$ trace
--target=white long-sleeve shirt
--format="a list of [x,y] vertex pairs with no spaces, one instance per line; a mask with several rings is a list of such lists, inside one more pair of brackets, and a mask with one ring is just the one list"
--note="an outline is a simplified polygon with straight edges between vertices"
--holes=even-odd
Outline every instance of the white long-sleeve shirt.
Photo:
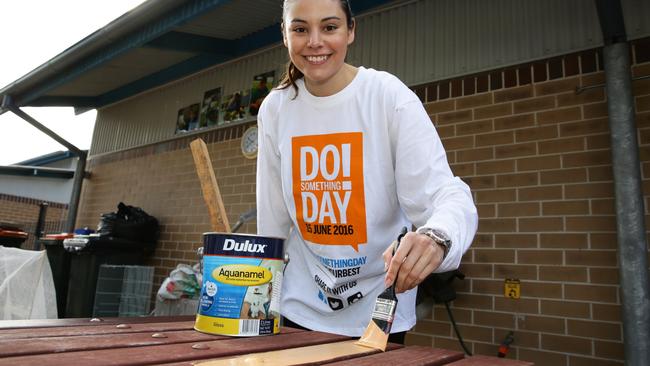
[[[468,185],[451,173],[441,141],[417,96],[400,81],[390,74],[360,67],[356,76],[343,90],[331,96],[317,98],[308,92],[302,79],[298,79],[299,92],[296,98],[293,88],[272,91],[264,101],[258,116],[259,146],[257,173],[257,222],[259,235],[286,237],[285,248],[291,259],[285,273],[281,301],[282,314],[298,324],[311,329],[359,337],[368,325],[377,295],[384,290],[384,265],[382,254],[404,226],[428,227],[441,230],[451,236],[452,246],[446,258],[435,272],[444,272],[457,268],[464,253],[470,245],[477,227],[477,214]],[[416,289],[400,294],[392,332],[407,331],[414,326]]]

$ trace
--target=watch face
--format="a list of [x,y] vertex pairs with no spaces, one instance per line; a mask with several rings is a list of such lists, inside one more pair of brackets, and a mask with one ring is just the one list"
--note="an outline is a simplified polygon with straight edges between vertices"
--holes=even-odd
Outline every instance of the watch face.
[[251,159],[257,157],[258,143],[258,131],[256,125],[246,130],[243,135],[241,142],[241,149],[244,156]]

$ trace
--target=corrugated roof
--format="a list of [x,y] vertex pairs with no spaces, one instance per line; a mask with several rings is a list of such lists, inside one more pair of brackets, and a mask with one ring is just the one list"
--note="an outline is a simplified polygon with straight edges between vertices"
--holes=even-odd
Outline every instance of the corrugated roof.
[[[0,90],[0,101],[18,106],[71,106],[84,109],[101,107],[250,53],[281,41],[280,34],[277,30],[281,19],[282,0],[149,0],[90,35],[44,64]],[[380,6],[405,0],[356,0],[353,5],[353,11],[358,14]],[[0,114],[7,111],[0,107]]]

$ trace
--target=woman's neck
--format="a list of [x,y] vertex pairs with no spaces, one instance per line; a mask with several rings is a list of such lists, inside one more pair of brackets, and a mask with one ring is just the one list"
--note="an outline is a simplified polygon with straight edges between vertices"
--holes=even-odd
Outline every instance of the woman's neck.
[[312,95],[320,97],[330,96],[339,92],[352,82],[358,71],[357,67],[345,63],[337,73],[331,78],[326,81],[320,83],[311,81],[305,78],[305,87]]

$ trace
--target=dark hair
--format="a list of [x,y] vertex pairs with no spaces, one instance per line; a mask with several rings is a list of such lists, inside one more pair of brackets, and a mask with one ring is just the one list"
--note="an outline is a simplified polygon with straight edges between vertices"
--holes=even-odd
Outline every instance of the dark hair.
[[[289,59],[286,65],[285,71],[279,83],[278,89],[285,89],[291,86],[295,91],[297,96],[298,92],[298,88],[295,81],[301,78],[305,75],[292,63],[291,59]],[[346,17],[346,22],[348,29],[354,29],[355,22],[351,8],[350,0],[339,0],[340,5]],[[283,11],[281,27],[284,27],[284,20],[287,9],[287,3],[293,0],[283,0]]]

